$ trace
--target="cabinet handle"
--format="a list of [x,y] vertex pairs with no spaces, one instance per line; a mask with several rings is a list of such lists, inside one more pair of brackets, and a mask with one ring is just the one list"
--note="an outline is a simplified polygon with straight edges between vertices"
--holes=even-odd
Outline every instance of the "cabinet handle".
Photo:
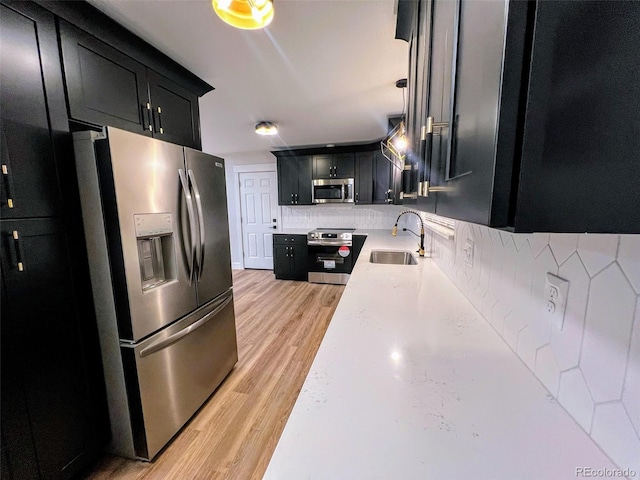
[[159,130],[160,134],[164,134],[164,130],[163,130],[161,117],[162,111],[161,106],[157,107],[158,121]]
[[293,258],[294,256],[294,251],[293,247],[289,247],[290,249],[290,253],[291,251],[290,257]]
[[426,135],[438,134],[439,133],[434,133],[433,129],[441,129],[449,127],[449,122],[435,122],[433,117],[427,117],[427,123],[424,129],[424,136],[423,140],[426,140]]
[[19,237],[18,231],[14,230],[13,232],[12,230],[12,236],[14,241],[14,245],[16,256],[16,263],[18,271],[20,272],[24,271],[24,265],[21,253]]
[[152,111],[151,106],[149,102],[148,101],[144,107],[143,105],[143,109],[146,109],[146,113],[148,125],[147,127],[144,127],[144,111],[143,114],[143,125],[144,129],[148,129],[149,131],[153,133],[153,124]]
[[291,204],[294,204],[295,202],[294,193],[292,193],[291,196]]
[[433,131],[436,129],[441,130],[446,128],[450,128],[450,122],[435,122],[433,117],[428,116],[426,125],[422,127],[421,134],[421,140],[425,141],[425,161],[423,182],[419,182],[419,190],[418,195],[424,197],[429,197],[430,192],[445,191],[445,187],[430,187],[427,178],[427,169],[431,169],[432,165],[432,157],[433,135],[441,135]]
[[9,178],[8,169],[6,164],[2,164],[1,168],[2,170],[3,180],[5,187],[7,198],[7,205],[9,209],[14,208],[14,203],[11,192],[10,180]]
[[358,203],[359,201],[359,192],[356,192],[355,197],[355,202]]
[[298,194],[295,194],[295,199],[294,203],[297,204],[298,204]]

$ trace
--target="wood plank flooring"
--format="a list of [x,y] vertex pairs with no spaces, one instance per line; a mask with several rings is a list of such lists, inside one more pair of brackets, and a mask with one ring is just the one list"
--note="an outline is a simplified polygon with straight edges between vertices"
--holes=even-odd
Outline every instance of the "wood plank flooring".
[[343,286],[313,284],[301,282],[275,280],[272,271],[258,270],[243,270],[233,272],[239,360],[234,369],[215,393],[165,450],[151,463],[132,461],[106,454],[85,477],[91,479],[155,480],[160,479],[191,479],[260,480],[263,475],[343,291]]

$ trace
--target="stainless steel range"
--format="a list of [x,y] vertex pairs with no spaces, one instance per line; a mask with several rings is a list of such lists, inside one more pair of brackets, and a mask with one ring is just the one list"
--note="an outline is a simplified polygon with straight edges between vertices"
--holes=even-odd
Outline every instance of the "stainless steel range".
[[319,228],[307,233],[309,282],[316,283],[346,284],[353,268],[353,233],[356,229],[350,228]]

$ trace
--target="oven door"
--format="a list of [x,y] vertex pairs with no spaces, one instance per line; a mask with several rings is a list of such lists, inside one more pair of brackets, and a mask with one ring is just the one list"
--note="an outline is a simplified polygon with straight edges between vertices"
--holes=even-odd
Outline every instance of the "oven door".
[[308,250],[308,261],[309,281],[313,283],[323,283],[346,284],[353,267],[353,259],[352,246],[327,246],[309,245]]

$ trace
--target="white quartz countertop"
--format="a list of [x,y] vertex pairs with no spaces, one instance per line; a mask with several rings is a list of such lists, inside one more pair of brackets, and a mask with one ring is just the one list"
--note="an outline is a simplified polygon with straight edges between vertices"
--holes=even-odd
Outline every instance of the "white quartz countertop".
[[430,259],[420,259],[417,266],[370,264],[369,256],[371,249],[416,250],[418,240],[406,233],[394,238],[386,232],[371,230],[265,474],[267,480],[319,480],[426,479],[559,480],[576,478],[576,467],[609,468],[616,467],[556,401],[466,299]]

